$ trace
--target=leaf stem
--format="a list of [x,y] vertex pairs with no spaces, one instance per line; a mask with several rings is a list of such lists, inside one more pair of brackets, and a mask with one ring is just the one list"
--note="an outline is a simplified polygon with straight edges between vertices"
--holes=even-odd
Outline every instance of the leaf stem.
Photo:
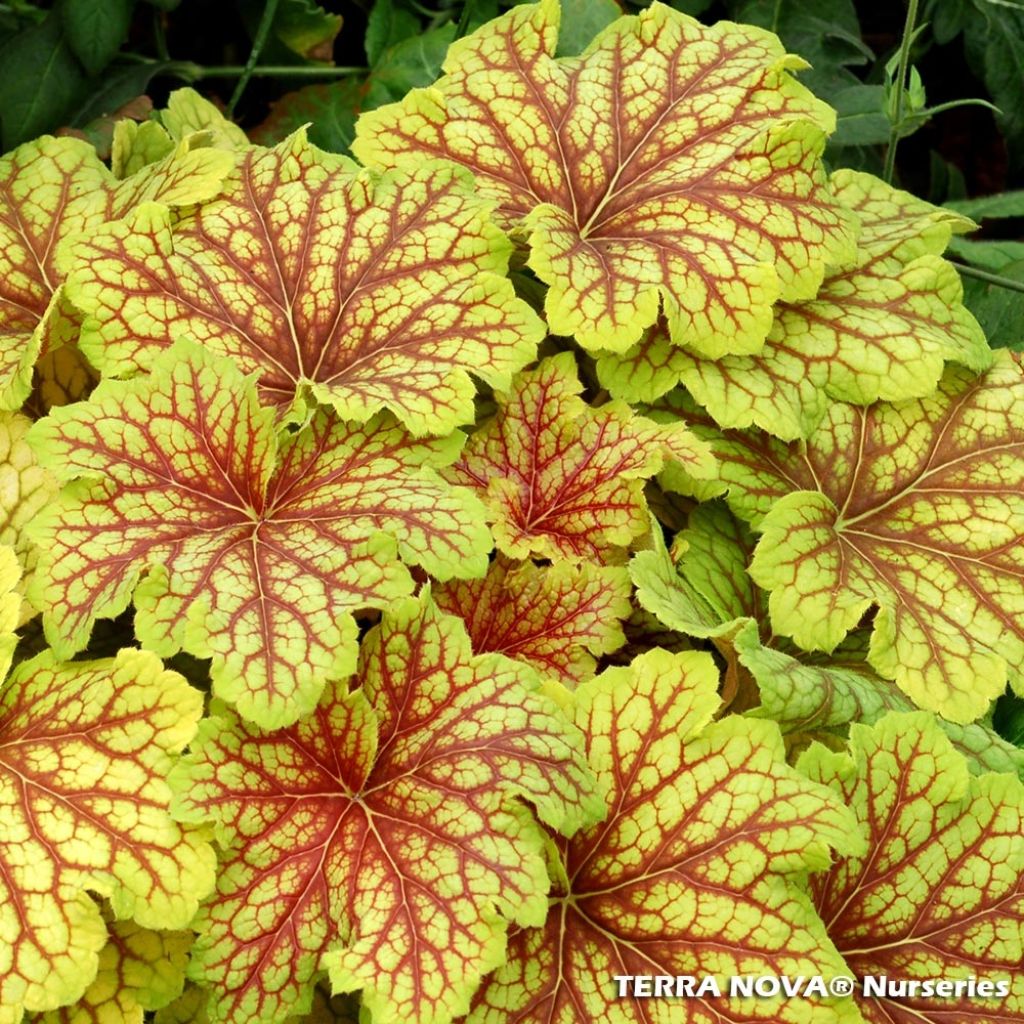
[[455,38],[460,39],[465,35],[468,29],[475,5],[475,0],[465,0],[457,26]]
[[351,66],[271,65],[255,66],[249,72],[247,66],[235,65],[217,65],[213,66],[190,64],[187,71],[196,79],[211,77],[238,77],[248,73],[251,77],[339,77],[368,73],[369,68],[364,66]]
[[254,38],[248,59],[227,105],[226,112],[228,118],[232,118],[236,105],[240,100],[250,79],[254,72],[260,55],[268,37],[276,12],[279,0],[266,0],[260,20]]
[[952,265],[964,276],[971,277],[1013,291],[1024,293],[1024,281],[1019,281],[983,270],[955,260],[951,260]]
[[886,182],[891,184],[894,176],[896,152],[902,126],[910,53],[917,17],[919,0],[909,0],[907,15],[902,38],[896,80],[896,92],[894,116],[890,126],[890,134],[886,152],[883,178]]

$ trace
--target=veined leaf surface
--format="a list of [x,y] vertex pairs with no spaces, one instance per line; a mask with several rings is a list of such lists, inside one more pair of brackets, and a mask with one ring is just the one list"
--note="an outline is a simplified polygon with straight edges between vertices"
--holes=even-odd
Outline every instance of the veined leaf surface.
[[433,467],[447,465],[458,455],[460,436],[418,441],[385,413],[362,425],[347,423],[321,409],[302,430],[276,433],[273,410],[260,406],[254,380],[244,378],[232,362],[184,344],[165,354],[149,376],[131,381],[104,381],[89,402],[53,412],[33,430],[40,459],[67,483],[61,501],[38,518],[32,530],[46,552],[37,583],[50,643],[67,655],[84,647],[95,619],[118,614],[135,595],[135,632],[146,644],[168,656],[182,648],[200,657],[212,657],[215,691],[268,729],[292,722],[314,707],[326,679],[347,676],[355,666],[355,624],[350,612],[383,605],[413,588],[404,562],[419,564],[438,579],[484,573],[491,544],[483,509],[471,492],[445,484]]
[[790,74],[805,62],[786,54],[777,37],[761,29],[724,22],[708,27],[660,3],[605,27],[579,58],[554,58],[561,14],[556,0],[521,5],[450,47],[442,77],[432,88],[412,90],[401,102],[362,114],[352,151],[365,163],[390,166],[426,156],[442,156],[472,170],[480,188],[497,200],[504,223],[529,235],[531,268],[550,286],[544,310],[555,334],[573,335],[586,347],[623,352],[637,341],[663,305],[671,339],[710,356],[758,351],[771,327],[773,302],[812,297],[826,265],[848,257],[852,245],[848,219],[829,196],[818,154],[835,116]]
[[214,853],[207,842],[173,822],[168,811],[171,795],[165,779],[175,756],[193,736],[202,711],[202,695],[146,651],[124,650],[113,660],[61,664],[48,652],[17,666],[0,690],[0,817],[4,840],[0,847],[0,1004],[5,1021],[19,1021],[22,1011],[46,1011],[80,998],[96,977],[107,931],[93,893],[109,898],[116,919],[131,919],[146,928],[185,928],[201,900],[214,887]]
[[607,654],[626,642],[620,622],[631,614],[629,576],[623,567],[574,565],[564,562],[541,568],[530,562],[517,565],[499,557],[482,580],[451,581],[435,588],[435,598],[440,609],[460,617],[467,627],[475,653],[496,652],[528,662],[543,673],[570,686],[592,676],[597,655]]
[[[0,413],[0,544],[11,546],[17,556],[22,575],[22,584],[20,589],[24,590],[36,566],[38,552],[28,535],[28,525],[56,496],[59,486],[52,474],[40,465],[25,438],[32,422],[18,413]],[[34,613],[25,605],[19,616],[24,621]]]
[[1024,659],[1024,582],[1024,492],[1020,489],[1024,468],[1024,382],[1019,364],[1007,353],[981,378],[950,368],[936,394],[922,400],[861,408],[837,403],[805,445],[783,445],[752,433],[727,435],[716,447],[735,508],[757,521],[762,534],[751,567],[752,576],[771,593],[770,610],[774,628],[808,650],[832,650],[872,606],[878,606],[868,658],[879,674],[895,680],[916,704],[962,724],[978,717],[1004,688],[1010,667]]
[[444,434],[474,417],[471,372],[493,386],[507,386],[511,375],[533,357],[543,326],[504,276],[511,246],[490,218],[491,204],[473,193],[466,172],[435,162],[383,175],[358,169],[350,160],[317,151],[300,131],[274,149],[251,148],[243,154],[221,198],[179,216],[156,204],[71,246],[65,257],[73,299],[88,315],[80,345],[106,375],[121,376],[149,368],[161,351],[183,336],[234,359],[244,371],[258,373],[263,399],[287,409],[305,387],[345,418],[366,420],[386,406],[417,434]]
[[678,424],[662,427],[633,413],[625,403],[613,402],[593,409],[582,401],[573,354],[567,352],[545,359],[536,369],[518,375],[508,393],[498,395],[499,413],[472,436],[460,461],[448,472],[452,480],[478,489],[488,506],[498,549],[514,558],[535,556],[554,559],[607,561],[621,556],[621,548],[648,529],[649,521],[642,485],[670,459],[680,460],[694,476],[710,476],[713,467],[709,447]]
[[[718,501],[699,505],[692,514],[689,527],[674,538],[671,558],[657,531],[653,535],[653,549],[637,552],[629,564],[640,604],[666,626],[688,637],[712,640],[727,664],[721,692],[732,708],[776,722],[789,743],[804,746],[814,738],[841,740],[852,721],[871,725],[890,711],[913,711],[914,705],[891,680],[880,677],[866,660],[867,647],[861,630],[828,657],[803,653],[785,638],[773,635],[768,610],[768,597],[746,573],[754,548],[755,536]],[[974,771],[1010,771],[1024,775],[1024,753],[984,723],[958,724],[939,719],[940,725]]]
[[858,1007],[868,1024],[940,1024],[959,1019],[1004,1024],[1024,1020],[1024,832],[1024,784],[1010,775],[969,776],[965,763],[928,714],[890,715],[873,727],[853,726],[850,755],[834,754],[815,746],[801,758],[800,767],[816,780],[833,788],[869,835],[869,853],[850,856],[844,849],[831,869],[810,879],[816,908],[854,976],[886,976],[893,979],[1006,982],[1009,995],[913,994],[898,998],[857,995]]
[[191,931],[168,932],[142,928],[131,921],[119,921],[109,924],[107,943],[100,952],[96,977],[79,1001],[74,1004],[30,1017],[31,1024],[143,1024],[145,1011],[161,1008],[179,996],[184,985],[188,951],[193,939]]
[[161,160],[120,182],[103,164],[91,145],[78,139],[43,137],[21,146],[0,159],[0,409],[17,409],[29,394],[33,367],[40,356],[76,338],[78,331],[77,317],[64,296],[63,272],[56,259],[60,243],[98,228],[104,222],[121,216],[140,203],[152,199],[171,206],[201,202],[218,193],[233,161],[232,155],[183,141]]
[[520,796],[531,803],[542,821],[566,835],[601,816],[602,804],[584,757],[581,737],[552,703],[538,693],[533,671],[499,655],[474,656],[459,620],[439,613],[428,592],[393,605],[362,644],[357,690],[332,683],[313,714],[286,730],[266,734],[227,713],[208,722],[196,747],[173,778],[183,819],[213,821],[226,851],[216,897],[201,913],[193,972],[198,981],[217,987],[209,1007],[213,1021],[277,1021],[308,1008],[318,968],[327,969],[336,992],[363,989],[363,1002],[375,1019],[440,1024],[465,1011],[480,977],[502,960],[506,921],[539,925],[546,912],[548,887],[542,833]]
[[982,371],[991,363],[991,352],[980,326],[963,305],[960,278],[953,266],[941,258],[952,232],[971,230],[972,222],[895,189],[870,175],[839,169],[831,179],[836,200],[856,215],[861,226],[856,257],[829,271],[817,295],[800,303],[779,303],[765,347],[757,354],[706,358],[673,345],[662,320],[638,346],[621,356],[607,354],[597,361],[600,380],[616,396],[628,401],[653,401],[681,382],[722,427],[738,428],[754,425],[787,440],[809,435],[833,399],[858,403],[923,397],[933,391],[948,360]]
[[851,817],[837,799],[784,764],[781,738],[775,726],[734,716],[715,724],[717,671],[708,653],[652,650],[634,661],[630,668],[613,668],[575,691],[576,722],[587,738],[588,755],[609,795],[608,819],[570,838],[552,840],[554,891],[545,925],[513,932],[506,961],[479,992],[467,1024],[579,1024],[598,1020],[621,1024],[693,1024],[714,1021],[838,1021],[849,1019],[843,1004],[830,999],[808,1007],[806,1000],[686,998],[648,999],[618,998],[614,975],[714,976],[726,991],[733,974],[837,975],[846,972],[799,882],[800,873],[828,865],[830,844],[862,847]]

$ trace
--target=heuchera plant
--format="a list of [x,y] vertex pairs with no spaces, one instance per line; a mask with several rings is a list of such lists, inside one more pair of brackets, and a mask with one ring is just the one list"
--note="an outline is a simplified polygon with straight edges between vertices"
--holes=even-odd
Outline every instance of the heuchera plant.
[[[178,92],[152,122],[118,124],[109,169],[84,141],[42,137],[0,163],[0,1021],[273,1024],[296,1018],[386,1024],[1024,1023],[1024,753],[992,728],[991,706],[1008,685],[1024,696],[1024,371],[1014,355],[993,356],[943,250],[972,223],[859,172],[826,170],[820,157],[835,114],[798,82],[803,63],[758,27],[702,24],[660,3],[608,25],[579,57],[556,57],[560,12],[556,0],[518,6],[452,46],[440,81],[361,117],[351,159],[317,150],[301,130],[271,149],[258,146],[192,91]],[[790,998],[731,994],[733,975],[843,976],[1005,982],[1002,997],[877,996],[857,986]],[[614,980],[626,974],[717,978],[719,991],[649,1000]]]

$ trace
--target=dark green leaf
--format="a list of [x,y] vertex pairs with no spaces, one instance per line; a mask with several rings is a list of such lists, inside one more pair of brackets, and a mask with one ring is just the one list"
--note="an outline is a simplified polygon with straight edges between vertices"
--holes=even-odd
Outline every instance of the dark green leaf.
[[316,145],[328,151],[346,152],[353,138],[355,121],[363,98],[365,83],[360,80],[351,79],[333,83],[311,85],[287,94],[272,105],[270,116],[249,134],[253,141],[263,145],[274,145],[305,124],[310,123],[309,138]]
[[982,77],[993,100],[1002,112],[997,119],[1005,139],[1012,166],[1017,169],[1024,167],[1024,25],[1024,7],[1009,0],[973,0],[974,9],[965,22],[964,31],[967,57],[976,74]]
[[[340,30],[342,22],[340,15],[330,14],[314,0],[279,0],[269,36],[261,54],[260,64],[303,64],[312,61],[329,62],[332,58],[334,40]],[[255,33],[267,0],[238,0],[243,22],[251,37]]]
[[935,40],[939,45],[943,45],[953,40],[964,28],[971,14],[967,0],[931,0],[924,12],[923,21],[930,22]]
[[150,81],[158,75],[174,67],[174,62],[155,62],[144,64],[133,64],[111,70],[105,75],[90,82],[84,89],[81,98],[83,102],[70,116],[69,123],[76,127],[82,127],[97,118],[111,115],[133,99],[146,93]]
[[969,264],[994,273],[1002,273],[1005,266],[1024,259],[1024,242],[1008,240],[977,240],[954,237],[949,244],[950,253]]
[[[1019,292],[973,278],[964,276],[964,302],[984,329],[990,345],[994,348],[1009,348],[1015,351],[1024,351],[1024,293]],[[1013,280],[1024,283],[1024,259],[1001,266],[993,271]],[[1024,243],[1014,243],[1023,249]]]
[[99,74],[113,58],[128,35],[135,0],[62,0],[59,7],[64,34],[68,44],[87,71],[94,75]]
[[76,105],[80,103],[86,80],[85,74],[63,36],[59,16],[55,11],[42,23],[26,29],[9,39],[0,49],[0,135],[5,151],[33,137],[53,130],[65,122]]
[[1008,694],[998,700],[995,707],[993,717],[993,727],[1003,738],[1019,747],[1024,747],[1024,699],[1014,695]]
[[752,23],[776,32],[789,50],[805,58],[812,66],[801,74],[801,80],[830,103],[838,93],[860,82],[848,67],[864,64],[873,59],[872,51],[862,42],[859,22],[853,0],[819,0],[812,4],[799,0],[729,0],[727,6],[730,16],[736,21]]
[[449,47],[455,36],[455,24],[448,24],[395,44],[384,51],[369,80],[364,109],[369,109],[401,99],[410,89],[429,85],[439,76],[442,63]]
[[1020,217],[1024,216],[1024,190],[1018,190],[969,199],[955,200],[945,204],[950,208],[975,220]]
[[714,0],[671,0],[670,6],[677,10],[690,15],[696,17],[702,14],[711,6]]
[[377,0],[369,17],[364,42],[365,50],[370,66],[375,66],[387,48],[420,33],[420,22],[413,13],[399,6],[392,0]]
[[622,12],[615,0],[562,0],[562,18],[556,53],[559,56],[574,56],[580,54],[600,30],[620,16]]
[[884,111],[885,91],[881,85],[851,85],[833,95],[832,102],[837,112],[837,128],[830,141],[834,146],[863,145],[873,145],[888,142],[890,123]]

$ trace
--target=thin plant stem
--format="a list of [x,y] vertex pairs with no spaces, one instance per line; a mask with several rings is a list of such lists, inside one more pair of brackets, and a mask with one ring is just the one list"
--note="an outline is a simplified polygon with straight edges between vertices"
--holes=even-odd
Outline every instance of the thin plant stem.
[[475,0],[465,0],[464,4],[457,26],[455,38],[459,39],[466,35],[475,5]]
[[911,44],[913,39],[917,17],[919,0],[909,0],[907,15],[902,38],[896,80],[896,94],[894,116],[891,124],[888,144],[886,152],[883,178],[886,182],[891,184],[894,178],[896,153],[903,119],[905,94],[907,85]]
[[364,66],[350,66],[270,65],[256,66],[250,69],[246,66],[238,65],[223,65],[211,66],[192,64],[189,69],[196,79],[212,77],[238,77],[244,75],[252,77],[342,77],[367,73],[369,69]]
[[950,261],[955,268],[964,276],[970,277],[1013,291],[1024,293],[1024,281],[1017,281],[1007,277],[987,271],[956,261]]
[[278,5],[279,0],[266,0],[265,4],[248,59],[235,87],[227,107],[227,117],[231,117],[244,92],[247,85],[254,72],[270,31]]

